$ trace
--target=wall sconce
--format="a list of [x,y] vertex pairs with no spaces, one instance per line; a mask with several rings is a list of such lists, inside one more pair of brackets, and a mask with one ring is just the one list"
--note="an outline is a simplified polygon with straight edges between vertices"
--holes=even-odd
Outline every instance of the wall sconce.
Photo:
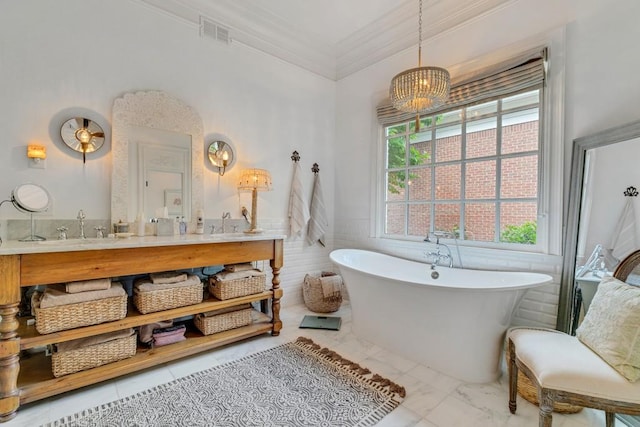
[[86,153],[97,151],[104,143],[104,131],[97,123],[87,118],[75,117],[64,122],[61,128],[61,136],[66,145],[73,150],[82,153],[83,163],[86,163]]
[[243,232],[253,234],[263,233],[263,230],[257,228],[257,191],[270,191],[272,188],[272,181],[270,173],[266,170],[262,169],[246,169],[241,172],[238,188],[239,191],[243,191],[252,190],[252,204],[250,229]]
[[29,160],[29,167],[40,168],[44,168],[44,161],[46,158],[46,147],[42,145],[32,144],[27,145],[27,157]]
[[232,147],[227,142],[221,141],[213,141],[208,148],[208,157],[210,162],[213,166],[218,168],[218,172],[220,176],[223,176],[227,168],[231,166],[234,160],[234,153]]

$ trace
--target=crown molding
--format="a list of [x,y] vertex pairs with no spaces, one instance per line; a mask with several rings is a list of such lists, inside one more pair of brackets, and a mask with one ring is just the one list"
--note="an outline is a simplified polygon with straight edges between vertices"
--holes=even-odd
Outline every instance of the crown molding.
[[[317,37],[298,32],[287,21],[272,13],[267,7],[250,7],[245,3],[234,0],[132,0],[149,6],[189,24],[199,26],[201,16],[229,28],[231,41],[240,43],[332,80],[339,80],[395,54],[417,45],[417,6],[413,0],[403,1],[397,8],[344,39],[336,45],[331,45]],[[471,0],[460,6],[460,0],[427,0],[423,7],[423,41],[464,24],[505,4],[516,0]]]

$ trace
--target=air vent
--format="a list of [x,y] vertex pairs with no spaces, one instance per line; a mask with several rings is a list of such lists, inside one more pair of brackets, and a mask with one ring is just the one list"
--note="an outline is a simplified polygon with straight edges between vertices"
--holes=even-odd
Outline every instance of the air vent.
[[209,38],[228,44],[231,42],[230,33],[229,29],[213,21],[201,16],[200,19],[200,36]]

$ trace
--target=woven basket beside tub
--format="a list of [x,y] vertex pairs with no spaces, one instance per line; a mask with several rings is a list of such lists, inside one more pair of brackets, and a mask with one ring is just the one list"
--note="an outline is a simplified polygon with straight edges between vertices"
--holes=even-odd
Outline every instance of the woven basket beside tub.
[[69,374],[93,368],[113,362],[131,357],[136,354],[137,342],[137,333],[127,337],[113,340],[98,344],[63,352],[54,352],[52,355],[52,370],[54,377],[58,377]]
[[325,296],[323,292],[323,282],[328,282],[342,289],[342,277],[334,273],[327,272],[323,272],[320,277],[314,276],[307,274],[304,279],[303,286],[303,297],[306,307],[315,312],[325,313],[334,312],[338,310],[342,304],[343,298],[341,290],[333,295]]

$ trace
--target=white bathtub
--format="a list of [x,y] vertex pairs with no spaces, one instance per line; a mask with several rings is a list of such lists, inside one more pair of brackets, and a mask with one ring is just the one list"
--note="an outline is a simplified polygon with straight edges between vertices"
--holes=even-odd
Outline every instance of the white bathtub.
[[548,275],[538,273],[485,271],[437,267],[438,279],[432,279],[430,265],[363,250],[341,249],[331,252],[330,259],[338,265],[348,291],[352,310],[353,333],[357,336],[419,363],[466,382],[482,383],[496,380],[500,374],[499,362],[504,335],[511,322],[513,312],[528,289],[550,282],[552,278]]

